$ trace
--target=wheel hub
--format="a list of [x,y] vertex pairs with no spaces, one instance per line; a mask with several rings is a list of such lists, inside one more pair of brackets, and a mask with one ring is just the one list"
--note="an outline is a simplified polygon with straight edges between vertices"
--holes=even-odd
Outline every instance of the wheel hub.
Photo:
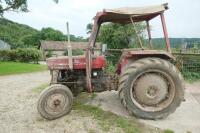
[[61,101],[58,99],[57,98],[54,102],[54,106],[56,107],[60,105]]
[[63,94],[59,93],[55,93],[51,95],[47,98],[47,100],[45,110],[52,114],[56,114],[54,115],[58,114],[63,111],[63,110],[68,103],[68,100]]
[[155,86],[150,86],[147,90],[146,94],[147,93],[146,95],[150,98],[153,98],[157,96],[158,92],[158,88]]
[[148,74],[142,75],[137,81],[135,85],[133,90],[134,90],[133,94],[136,98],[139,103],[149,106],[155,105],[159,103],[164,100],[167,96],[168,92],[168,85],[166,80],[165,79],[165,78],[158,74],[154,73],[150,73]]

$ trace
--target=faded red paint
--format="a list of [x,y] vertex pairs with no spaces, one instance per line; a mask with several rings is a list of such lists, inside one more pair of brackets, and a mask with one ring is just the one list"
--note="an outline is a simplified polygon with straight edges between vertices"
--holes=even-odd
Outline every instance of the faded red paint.
[[117,67],[116,73],[118,74],[122,74],[120,73],[123,72],[128,65],[132,62],[137,60],[138,59],[144,58],[147,57],[155,57],[159,58],[170,59],[175,60],[174,56],[172,54],[165,51],[157,50],[124,50],[121,59],[120,57],[120,62]]
[[[162,26],[163,24],[163,30],[166,42],[166,45],[168,53],[159,52],[155,50],[148,51],[146,50],[141,50],[135,51],[132,49],[126,50],[126,49],[122,51],[126,54],[123,54],[118,65],[116,73],[120,74],[123,70],[131,61],[146,57],[156,57],[170,59],[174,59],[172,55],[170,53],[170,44],[167,32],[166,25],[163,12],[168,9],[168,8],[167,4],[164,4],[164,9],[157,12],[147,13],[148,14],[141,13],[140,15],[130,14],[128,12],[124,14],[122,13],[118,13],[118,11],[114,12],[106,12],[106,10],[97,13],[94,19],[94,23],[87,47],[85,48],[86,54],[85,56],[73,56],[73,69],[84,70],[86,71],[86,78],[88,90],[88,92],[92,92],[92,86],[91,77],[92,69],[101,69],[105,67],[106,63],[104,56],[99,56],[95,58],[93,58],[93,48],[94,48],[99,29],[102,23],[107,22],[111,22],[125,24],[131,23],[133,22],[148,21],[159,15],[161,16]],[[68,57],[64,57],[60,58],[61,57],[57,58],[51,58],[47,60],[47,62],[49,69],[56,69],[61,70],[65,69],[65,70],[69,69]],[[149,37],[151,41],[151,35],[149,29]],[[134,20],[130,19],[130,16],[132,19],[134,15]]]
[[161,13],[160,15],[163,29],[163,31],[165,38],[166,45],[167,51],[171,53],[171,50],[170,43],[167,30],[166,25],[164,14],[165,13]]
[[[49,69],[58,69],[60,70],[65,69],[69,69],[68,58],[69,57],[65,56],[63,57],[54,57],[47,59],[47,64]],[[85,56],[73,56],[73,69],[78,69],[78,70],[82,69],[86,69],[86,61]],[[105,60],[104,56],[100,56],[96,57],[93,57],[92,60],[92,69],[99,69],[104,68],[106,64],[106,60]]]

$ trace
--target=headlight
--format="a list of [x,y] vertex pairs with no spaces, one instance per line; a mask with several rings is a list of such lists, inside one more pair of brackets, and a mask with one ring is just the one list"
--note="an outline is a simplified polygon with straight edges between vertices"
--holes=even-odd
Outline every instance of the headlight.
[[93,72],[93,76],[96,77],[97,76],[97,72]]

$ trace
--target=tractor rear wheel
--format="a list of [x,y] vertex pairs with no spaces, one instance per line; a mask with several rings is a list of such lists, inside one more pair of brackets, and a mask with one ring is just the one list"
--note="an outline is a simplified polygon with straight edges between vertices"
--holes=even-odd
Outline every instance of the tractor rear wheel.
[[73,99],[73,95],[69,88],[67,86],[56,84],[55,84],[48,87],[44,90],[41,93],[39,98],[37,107],[38,111],[42,117],[43,117],[50,120],[58,118],[69,113],[72,107]]
[[156,58],[145,58],[137,61],[129,65],[124,71],[121,75],[119,82],[119,94],[122,104],[127,108],[129,112],[137,117],[148,119],[160,119],[166,117],[170,114],[173,113],[183,100],[184,98],[184,84],[183,79],[180,73],[174,65],[167,61],[162,59]]

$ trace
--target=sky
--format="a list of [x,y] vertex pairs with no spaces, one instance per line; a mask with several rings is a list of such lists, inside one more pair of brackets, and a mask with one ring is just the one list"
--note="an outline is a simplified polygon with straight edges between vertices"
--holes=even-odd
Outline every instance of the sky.
[[[86,30],[86,25],[93,22],[93,17],[95,16],[96,12],[101,11],[106,8],[109,9],[123,7],[133,7],[149,5],[156,5],[164,3],[169,3],[169,9],[165,13],[166,22],[168,31],[170,37],[184,37],[191,38],[200,37],[200,0],[59,0],[59,4],[54,4],[53,0],[28,0],[28,7],[30,11],[28,13],[16,12],[5,12],[4,17],[16,22],[28,25],[39,30],[45,27],[52,27],[56,29],[61,31],[66,34],[66,22],[69,21],[70,33],[79,36],[87,37]],[[159,17],[154,20],[150,21],[152,32],[152,37],[161,37],[163,36],[161,24]]]

